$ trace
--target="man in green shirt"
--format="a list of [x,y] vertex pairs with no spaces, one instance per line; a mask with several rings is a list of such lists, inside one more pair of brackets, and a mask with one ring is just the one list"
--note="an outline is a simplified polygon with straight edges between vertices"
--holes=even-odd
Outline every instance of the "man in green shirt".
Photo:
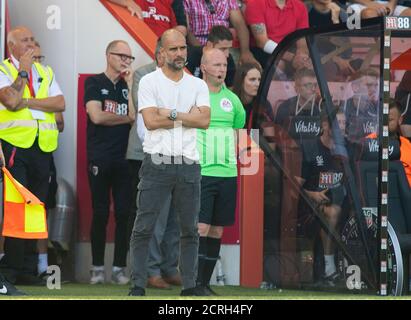
[[200,236],[199,255],[199,265],[197,281],[198,285],[202,286],[211,294],[216,294],[209,288],[209,282],[219,255],[224,226],[234,225],[235,219],[237,184],[237,165],[235,129],[243,128],[245,123],[245,110],[239,98],[224,85],[227,69],[227,58],[219,49],[212,49],[204,53],[201,63],[203,78],[207,84],[210,92],[211,116],[210,124],[207,130],[199,129],[197,133],[197,142],[200,155],[201,173],[202,177],[201,186],[201,203],[198,228]]

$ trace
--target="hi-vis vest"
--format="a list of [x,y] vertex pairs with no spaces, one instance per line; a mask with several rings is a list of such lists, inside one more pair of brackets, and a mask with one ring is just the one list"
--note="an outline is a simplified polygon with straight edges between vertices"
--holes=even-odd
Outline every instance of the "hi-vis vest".
[[[34,119],[29,109],[25,108],[15,112],[7,110],[0,102],[0,139],[4,140],[9,143],[17,147],[24,148],[28,148],[32,146],[38,133],[38,141],[40,149],[45,152],[52,152],[57,148],[58,140],[58,129],[55,120],[55,116],[53,112],[44,112],[45,116],[45,120],[38,120]],[[47,98],[49,94],[49,90],[53,77],[53,70],[49,67],[45,67],[38,63],[33,64],[42,80],[39,88],[36,94],[37,99]],[[10,61],[7,59],[0,63],[0,71],[9,77],[10,81],[14,82],[18,75],[18,71]],[[23,94],[23,99],[27,98],[31,98],[30,91],[27,84]]]

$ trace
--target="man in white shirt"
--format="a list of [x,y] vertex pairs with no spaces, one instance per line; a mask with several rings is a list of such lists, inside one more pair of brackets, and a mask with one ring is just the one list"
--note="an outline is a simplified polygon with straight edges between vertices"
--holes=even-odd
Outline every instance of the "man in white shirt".
[[156,220],[167,199],[171,196],[174,209],[178,217],[180,229],[180,269],[183,287],[182,296],[201,296],[207,293],[200,287],[196,287],[198,256],[198,231],[197,226],[200,203],[200,175],[199,156],[196,145],[196,128],[208,128],[210,117],[209,91],[205,82],[184,72],[187,54],[186,40],[180,32],[172,29],[165,32],[162,37],[160,53],[166,61],[163,67],[143,77],[140,82],[138,96],[139,111],[142,115],[147,131],[144,138],[143,147],[145,155],[140,172],[139,192],[137,197],[138,209],[130,244],[132,272],[132,287],[129,296],[144,296],[147,277],[147,260],[149,244],[153,233]]

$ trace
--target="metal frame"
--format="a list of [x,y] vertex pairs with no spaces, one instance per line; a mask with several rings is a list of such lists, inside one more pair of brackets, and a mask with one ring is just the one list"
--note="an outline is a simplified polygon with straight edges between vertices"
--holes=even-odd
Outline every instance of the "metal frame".
[[5,48],[6,41],[5,40],[6,34],[5,36],[5,31],[6,23],[5,25],[6,11],[6,0],[0,0],[0,61],[2,61],[4,60]]

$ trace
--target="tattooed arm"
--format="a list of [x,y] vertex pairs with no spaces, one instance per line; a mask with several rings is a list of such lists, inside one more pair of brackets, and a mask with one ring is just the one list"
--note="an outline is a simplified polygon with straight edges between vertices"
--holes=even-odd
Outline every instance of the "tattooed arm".
[[23,107],[22,98],[23,93],[27,80],[17,77],[15,81],[9,86],[0,89],[0,103],[4,105],[8,110],[13,111],[17,111]]
[[253,24],[249,27],[251,27],[251,31],[256,41],[257,46],[265,52],[269,54],[273,52],[277,45],[277,43],[270,39],[268,37],[265,24],[264,23],[261,23],[257,24]]
[[[24,79],[18,76],[12,84],[1,89],[0,90],[0,103],[4,105],[8,110],[13,111],[17,111],[27,106],[27,101],[22,99],[24,89],[27,83],[27,79]],[[29,72],[31,68],[32,64],[34,51],[30,49],[23,54],[20,58],[20,66],[19,71],[24,71]]]
[[269,39],[267,35],[265,23],[260,23],[258,24],[253,24],[250,26],[253,36],[256,41],[257,46],[262,49],[263,49],[265,44]]

